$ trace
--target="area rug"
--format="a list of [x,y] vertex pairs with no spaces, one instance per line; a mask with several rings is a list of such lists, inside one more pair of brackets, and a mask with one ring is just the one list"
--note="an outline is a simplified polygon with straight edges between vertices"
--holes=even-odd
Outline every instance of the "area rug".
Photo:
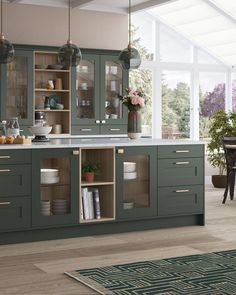
[[110,295],[177,295],[181,294],[192,295],[236,295],[236,250],[218,252],[180,257],[151,261],[138,262],[112,266],[77,270],[70,272],[66,272],[65,274],[75,279],[101,294]]

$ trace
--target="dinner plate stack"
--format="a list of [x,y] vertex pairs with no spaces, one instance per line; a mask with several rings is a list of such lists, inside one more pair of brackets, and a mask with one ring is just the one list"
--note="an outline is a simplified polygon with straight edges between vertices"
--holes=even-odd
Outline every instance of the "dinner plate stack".
[[124,165],[124,179],[127,180],[136,179],[137,177],[136,167],[136,163],[134,162],[125,162],[123,163]]
[[127,210],[135,208],[134,207],[134,202],[124,202],[123,206],[124,210]]
[[54,184],[59,182],[59,173],[58,169],[41,169],[41,184]]
[[68,201],[64,199],[54,199],[52,202],[52,213],[56,215],[65,214],[69,213],[68,212]]
[[45,216],[50,216],[51,214],[51,210],[50,212],[51,206],[51,201],[49,200],[42,200],[41,203],[40,210],[41,214]]

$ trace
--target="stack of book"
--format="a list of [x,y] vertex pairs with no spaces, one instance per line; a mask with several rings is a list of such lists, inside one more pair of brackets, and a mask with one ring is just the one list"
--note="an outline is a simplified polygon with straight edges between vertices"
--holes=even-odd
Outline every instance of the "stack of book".
[[81,214],[82,220],[96,219],[100,219],[101,217],[100,205],[99,192],[98,188],[87,187],[83,187],[82,190],[82,201]]

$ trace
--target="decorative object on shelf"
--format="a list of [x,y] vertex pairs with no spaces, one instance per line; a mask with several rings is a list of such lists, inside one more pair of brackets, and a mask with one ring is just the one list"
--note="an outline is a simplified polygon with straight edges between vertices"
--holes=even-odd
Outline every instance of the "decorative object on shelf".
[[1,0],[1,27],[0,44],[0,63],[4,64],[11,63],[14,57],[14,48],[12,44],[7,40],[5,38],[3,34],[3,0]]
[[226,175],[223,174],[226,168],[225,158],[222,144],[221,139],[223,136],[228,137],[236,137],[236,114],[231,112],[226,113],[223,109],[214,114],[211,118],[209,128],[209,135],[211,139],[207,146],[208,158],[209,161],[212,166],[219,169],[219,175],[212,175],[212,182],[214,186],[219,188],[226,187]]
[[48,65],[47,68],[50,69],[59,70],[63,69],[63,65],[59,64],[50,64],[52,65]]
[[18,119],[17,117],[14,117],[7,120],[6,127],[6,132],[7,136],[16,136],[20,134],[20,128],[19,124]]
[[99,174],[100,172],[100,163],[96,162],[98,161],[92,161],[86,160],[82,162],[82,173],[84,177],[85,181],[90,182],[94,182],[94,176]]
[[62,78],[56,78],[55,83],[55,89],[58,90],[62,90],[63,89],[62,82]]
[[145,103],[144,94],[141,90],[136,90],[130,87],[126,89],[127,95],[123,96],[125,97],[119,96],[122,103],[124,105],[128,108],[129,111],[128,116],[128,137],[131,139],[139,139],[141,136],[141,114],[140,109],[145,107]]
[[57,134],[61,134],[62,132],[62,125],[60,124],[54,124],[52,127],[52,133]]
[[45,126],[36,125],[29,127],[29,131],[34,135],[35,135],[35,138],[31,141],[34,142],[48,142],[49,140],[50,139],[45,136],[47,135],[51,132],[52,128],[52,126]]
[[48,80],[46,87],[48,90],[53,90],[54,88],[54,81],[52,80]]
[[131,41],[131,0],[129,0],[129,10],[128,14],[129,20],[129,42],[127,48],[120,52],[119,56],[119,60],[124,70],[135,69],[139,68],[139,67],[141,63],[141,58],[139,53],[137,49],[133,47],[132,48]]
[[67,43],[62,46],[59,50],[58,55],[58,59],[59,63],[66,67],[77,66],[79,63],[82,57],[81,51],[76,45],[72,43],[71,38],[71,22],[70,24],[71,16],[71,0],[68,0],[68,23],[69,21],[68,27],[69,31],[68,32],[68,39]]
[[50,110],[50,100],[49,96],[45,96],[44,107],[46,110]]

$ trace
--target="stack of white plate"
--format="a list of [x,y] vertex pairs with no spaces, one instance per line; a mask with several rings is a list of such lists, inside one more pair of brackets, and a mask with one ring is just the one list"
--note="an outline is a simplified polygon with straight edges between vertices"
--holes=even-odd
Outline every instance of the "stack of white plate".
[[51,201],[47,200],[42,200],[41,202],[40,211],[42,215],[46,216],[50,216],[51,214],[50,207],[51,209]]
[[125,162],[123,163],[124,165],[124,179],[127,180],[136,179],[137,175],[136,168],[136,163],[134,162]]
[[135,208],[134,207],[134,202],[124,202],[123,206],[124,210],[127,210]]
[[64,199],[54,199],[52,202],[52,213],[56,215],[65,214],[69,213],[68,212],[68,201]]
[[41,169],[41,184],[54,184],[59,182],[59,173],[58,169]]

